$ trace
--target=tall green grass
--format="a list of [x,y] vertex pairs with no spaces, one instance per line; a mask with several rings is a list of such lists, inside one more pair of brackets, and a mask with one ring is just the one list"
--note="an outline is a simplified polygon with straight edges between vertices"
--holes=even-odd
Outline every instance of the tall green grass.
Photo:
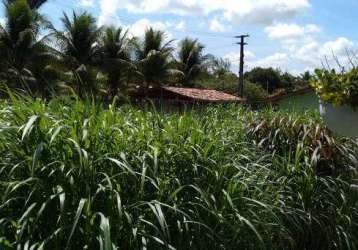
[[[106,108],[93,102],[55,99],[47,104],[41,101],[14,97],[0,103],[0,249],[219,249],[358,249],[358,184],[354,170],[357,154],[355,141],[344,146],[351,149],[352,154],[346,160],[352,168],[337,175],[323,177],[316,174],[312,161],[305,160],[306,150],[291,153],[296,146],[282,147],[279,154],[258,146],[250,133],[249,121],[261,118],[262,114],[235,107],[227,108],[209,108],[205,111],[185,113],[181,115],[142,111],[129,106],[118,108],[111,106]],[[308,122],[309,126],[315,126],[315,122]],[[306,121],[316,121],[307,116]]]

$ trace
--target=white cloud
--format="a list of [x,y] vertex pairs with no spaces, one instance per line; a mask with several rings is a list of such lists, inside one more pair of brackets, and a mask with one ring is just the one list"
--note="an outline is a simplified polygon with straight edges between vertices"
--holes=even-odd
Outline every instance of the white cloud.
[[211,30],[215,32],[225,32],[227,30],[225,26],[220,21],[216,16],[215,18],[213,18],[210,24],[210,30]]
[[[271,67],[289,71],[293,72],[293,69],[289,68],[290,67],[292,62],[292,58],[286,53],[275,53],[262,58],[258,58],[252,51],[249,50],[245,51],[245,71],[250,70],[256,67],[260,67],[267,68]],[[228,53],[224,58],[229,60],[233,66],[233,71],[237,71],[240,64],[240,53],[234,52]]]
[[0,18],[0,24],[1,26],[5,26],[6,22],[5,18]]
[[80,0],[79,3],[79,5],[86,8],[90,7],[94,7],[94,0]]
[[321,52],[325,54],[329,54],[332,53],[340,55],[344,54],[346,51],[346,49],[351,49],[354,45],[354,43],[348,39],[344,37],[340,37],[335,40],[324,43],[321,49]]
[[334,56],[338,59],[343,66],[349,66],[348,58],[347,56],[347,52],[353,49],[355,45],[352,41],[344,37],[340,37],[334,40],[321,43],[317,41],[313,41],[309,43],[305,44],[293,53],[294,58],[300,61],[304,64],[313,69],[321,66],[322,62],[324,62],[324,64],[328,63],[330,67],[334,68],[338,66],[336,62]]
[[162,23],[164,22],[158,22],[160,21],[153,22],[147,19],[141,19],[136,22],[132,24],[129,28],[129,33],[131,36],[142,37],[147,29],[151,27],[157,30],[164,31],[166,35],[166,40],[171,40],[173,36],[172,35],[168,30],[168,24]]
[[277,23],[271,26],[265,27],[265,31],[270,39],[284,40],[288,40],[301,38],[307,35],[311,35],[320,32],[320,28],[317,25],[311,24],[304,26],[300,26],[296,24]]
[[106,25],[113,25],[117,26],[120,25],[120,20],[118,16],[117,17],[117,12],[120,8],[119,9],[120,4],[120,0],[100,0],[100,16],[99,14],[98,22],[99,26]]
[[262,67],[266,68],[270,67],[275,68],[279,68],[285,70],[287,70],[287,66],[289,66],[290,58],[286,53],[275,53],[275,54],[265,57],[256,61],[252,62],[248,65],[250,68],[257,67]]
[[324,58],[324,56],[320,51],[320,47],[317,41],[311,41],[311,42],[304,44],[300,46],[294,46],[291,48],[289,50],[297,61],[310,67],[319,67],[320,65],[320,60]]
[[[224,56],[224,59],[226,59],[230,61],[232,65],[237,66],[241,65],[240,64],[240,52],[231,52]],[[256,56],[252,51],[248,50],[246,50],[244,54],[245,56],[245,63],[251,62],[251,61],[255,60]]]
[[308,0],[235,0],[152,0],[100,0],[101,10],[101,16],[105,16],[105,12],[113,14],[119,9],[124,9],[130,12],[137,13],[170,13],[178,15],[197,15],[206,16],[210,14],[215,13],[238,25],[243,23],[250,24],[262,24],[269,25],[276,21],[280,21],[290,19],[311,6]]
[[182,20],[177,23],[169,21],[167,21],[164,23],[167,28],[169,29],[173,29],[177,31],[185,31],[186,27],[186,22]]
[[309,24],[305,26],[305,29],[307,33],[319,33],[321,30],[322,29],[318,26],[314,24]]
[[259,24],[266,25],[274,23],[276,21],[288,20],[293,18],[301,12],[310,7],[310,4],[308,0],[256,0],[245,0],[243,1],[236,1],[233,5],[232,1],[228,1],[228,4],[226,5],[225,16],[234,23],[239,24],[247,23],[248,24]]
[[[245,51],[245,59],[246,71],[255,67],[269,67],[278,68],[285,71],[288,71],[296,75],[308,70],[312,71],[316,68],[322,68],[322,63],[327,67],[326,62],[330,68],[339,68],[334,57],[338,58],[340,64],[346,68],[350,66],[347,54],[347,50],[350,51],[354,50],[355,43],[344,37],[340,37],[330,41],[322,42],[312,39],[302,44],[298,43],[286,48],[282,47],[282,51],[274,53],[263,58],[259,58],[250,51]],[[233,52],[226,55],[225,58],[229,59],[234,67],[238,67],[239,65],[240,53]]]
[[185,31],[186,27],[186,25],[185,21],[181,21],[175,25],[175,29],[179,31]]
[[[351,50],[356,45],[347,38],[341,37],[328,41],[323,41],[316,36],[322,30],[316,24],[310,24],[301,26],[294,24],[277,23],[265,28],[265,31],[270,39],[277,40],[281,43],[281,50],[278,54],[282,54],[280,60],[285,61],[283,55],[284,54],[288,55],[287,68],[292,72],[302,71],[307,69],[311,70],[322,67],[322,62],[323,62],[333,68],[337,68],[335,57],[339,59],[340,63],[345,66],[348,66],[349,62],[347,55],[347,50]],[[275,56],[271,56],[265,59],[265,58],[260,61],[254,62],[258,65],[266,64],[279,65],[275,60]],[[280,58],[279,57],[276,52],[276,58]]]

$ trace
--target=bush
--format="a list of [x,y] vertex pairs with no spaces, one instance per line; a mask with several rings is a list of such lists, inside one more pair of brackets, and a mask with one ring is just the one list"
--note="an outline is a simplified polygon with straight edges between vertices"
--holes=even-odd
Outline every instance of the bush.
[[287,72],[281,74],[281,80],[278,86],[278,88],[283,88],[289,91],[293,90],[297,82],[296,78],[294,76]]
[[331,103],[335,106],[348,105],[354,107],[358,107],[358,68],[356,67],[348,72],[338,73],[334,70],[316,70],[316,75],[312,81],[312,85],[316,90],[321,100],[326,102]]
[[251,83],[252,82],[245,82],[244,87],[244,95],[248,102],[251,103],[258,103],[264,101],[265,97],[266,99],[268,95],[267,93],[260,85]]

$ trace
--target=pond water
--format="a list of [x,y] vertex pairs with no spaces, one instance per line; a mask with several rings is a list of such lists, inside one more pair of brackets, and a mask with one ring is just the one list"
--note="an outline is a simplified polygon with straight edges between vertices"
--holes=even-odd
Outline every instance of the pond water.
[[313,91],[308,93],[301,95],[292,96],[282,99],[278,104],[281,110],[288,111],[300,112],[311,111],[319,111],[319,99],[315,92]]

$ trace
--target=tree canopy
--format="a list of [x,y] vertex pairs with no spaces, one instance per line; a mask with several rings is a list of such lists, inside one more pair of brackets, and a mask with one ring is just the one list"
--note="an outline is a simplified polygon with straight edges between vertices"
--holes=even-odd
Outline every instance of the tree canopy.
[[[164,31],[148,28],[141,37],[135,37],[122,27],[99,27],[96,18],[89,13],[73,11],[70,15],[64,13],[61,19],[63,28],[59,29],[46,20],[39,12],[39,8],[47,1],[41,0],[6,0],[5,5],[5,24],[0,27],[0,78],[7,86],[25,91],[35,96],[47,97],[70,90],[76,92],[80,97],[89,96],[104,96],[110,100],[117,96],[133,89],[141,88],[145,91],[149,88],[170,85],[189,87],[213,88],[236,94],[238,78],[231,70],[232,64],[226,59],[218,58],[205,53],[205,46],[197,40],[188,37],[176,43],[168,37]],[[245,74],[246,81],[257,86],[250,85],[245,89],[254,93],[273,92],[278,88],[293,89],[301,83],[307,84],[311,76],[308,71],[301,76],[297,76],[271,68],[255,68]]]

